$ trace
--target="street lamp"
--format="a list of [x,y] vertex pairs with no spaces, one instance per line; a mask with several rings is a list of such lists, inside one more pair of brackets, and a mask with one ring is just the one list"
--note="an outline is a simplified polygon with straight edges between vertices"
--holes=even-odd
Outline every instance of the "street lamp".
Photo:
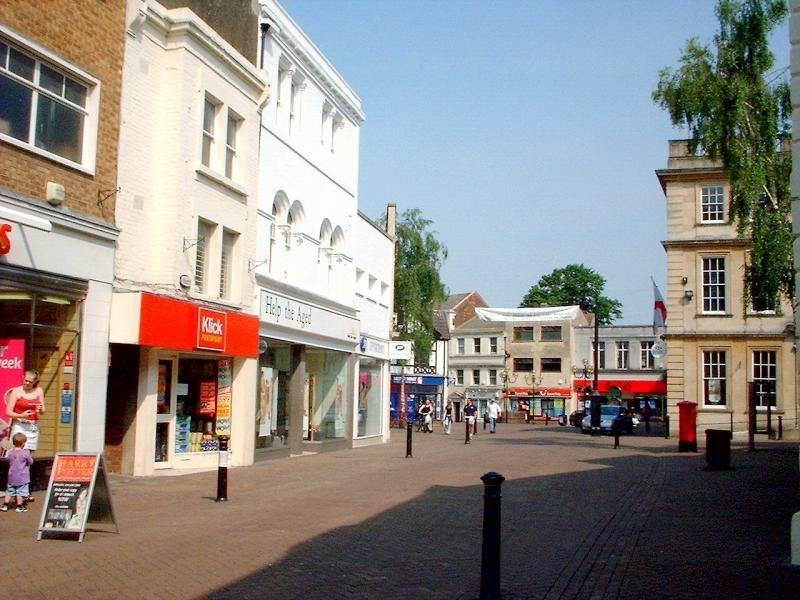
[[599,371],[599,297],[596,293],[592,301],[585,297],[580,305],[583,311],[587,311],[591,308],[593,315],[594,338],[593,347],[593,383],[592,387],[594,397],[591,403],[591,428],[595,429],[600,427],[600,407],[596,397],[600,394],[598,389]]

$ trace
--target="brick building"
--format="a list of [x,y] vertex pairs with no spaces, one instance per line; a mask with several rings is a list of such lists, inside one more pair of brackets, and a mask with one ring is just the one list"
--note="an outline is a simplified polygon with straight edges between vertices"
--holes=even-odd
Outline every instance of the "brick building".
[[121,0],[98,2],[91,0],[6,0],[0,4],[0,165],[0,308],[0,379],[2,391],[21,382],[24,367],[39,369],[45,397],[37,459],[65,450],[99,451],[103,449],[109,318],[115,244],[119,233],[114,221],[117,181],[121,73],[125,32],[125,4]]

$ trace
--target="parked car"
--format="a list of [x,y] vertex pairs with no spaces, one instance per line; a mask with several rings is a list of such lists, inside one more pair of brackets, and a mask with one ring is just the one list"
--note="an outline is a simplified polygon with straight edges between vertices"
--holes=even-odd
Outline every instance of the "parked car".
[[568,420],[569,424],[576,427],[581,427],[581,423],[586,413],[582,410],[577,410],[569,414]]
[[[600,433],[612,433],[614,429],[614,424],[616,420],[618,430],[622,433],[632,434],[635,428],[638,423],[637,419],[628,414],[626,407],[617,405],[602,405],[600,408],[601,412],[600,417]],[[581,422],[581,429],[583,433],[588,433],[592,431],[591,422],[591,414],[586,414]]]

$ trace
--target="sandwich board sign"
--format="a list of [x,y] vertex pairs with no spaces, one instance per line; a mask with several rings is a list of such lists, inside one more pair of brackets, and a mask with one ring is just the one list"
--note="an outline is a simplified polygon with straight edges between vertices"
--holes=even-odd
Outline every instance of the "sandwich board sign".
[[102,453],[74,452],[62,452],[56,454],[42,511],[38,532],[37,541],[46,538],[74,538],[82,542],[88,522],[98,522],[113,523],[117,533],[120,533],[115,519],[108,480]]

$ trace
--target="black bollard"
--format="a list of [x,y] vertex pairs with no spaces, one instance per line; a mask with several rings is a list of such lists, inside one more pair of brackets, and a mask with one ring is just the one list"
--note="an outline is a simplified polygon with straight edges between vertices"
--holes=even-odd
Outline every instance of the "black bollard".
[[484,432],[486,430],[488,419],[488,413],[485,413],[484,415],[483,428]]
[[218,476],[217,481],[217,494],[216,501],[219,502],[227,501],[227,481],[228,459],[228,446],[229,438],[225,436],[220,436],[219,438]]
[[782,441],[783,431],[782,420],[782,416],[778,414],[778,435],[777,439]]
[[408,421],[407,428],[406,452],[406,458],[412,457],[412,436],[413,426],[411,422],[412,421]]
[[465,417],[465,444],[469,444],[470,442],[470,431],[471,427],[469,417]]
[[664,420],[663,418],[664,426],[664,435],[665,439],[669,439],[670,435],[669,428],[669,417],[668,415],[664,415]]
[[615,428],[613,433],[614,437],[614,449],[615,449],[619,448],[620,444],[619,443],[620,437],[620,433],[618,428]]
[[485,485],[481,571],[479,600],[497,600],[501,598],[500,590],[501,524],[501,486],[505,479],[501,474],[494,472],[489,472],[480,478]]
[[477,416],[474,417],[473,434],[473,435],[477,435],[478,431],[477,422]]

